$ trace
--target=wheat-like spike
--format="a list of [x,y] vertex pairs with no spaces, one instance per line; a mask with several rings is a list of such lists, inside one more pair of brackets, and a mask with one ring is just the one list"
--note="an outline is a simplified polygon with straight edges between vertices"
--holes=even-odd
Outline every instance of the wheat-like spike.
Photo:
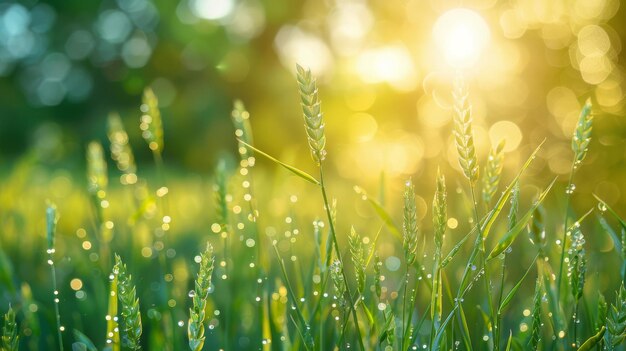
[[7,312],[4,316],[4,321],[1,344],[0,350],[4,351],[18,351],[19,337],[17,331],[18,329],[16,321],[16,316],[14,311],[9,304],[9,308]]
[[350,248],[351,258],[354,268],[356,274],[357,290],[360,295],[363,292],[365,287],[365,262],[363,244],[360,236],[355,230],[352,226],[349,237],[349,244]]
[[407,266],[412,266],[416,259],[418,242],[417,237],[418,233],[417,222],[417,216],[414,186],[411,179],[408,179],[405,184],[404,198],[403,247]]
[[[241,100],[234,100],[233,109],[231,113],[231,117],[235,130],[235,137],[250,145],[254,145],[253,140],[252,131],[249,119],[250,115]],[[252,150],[240,142],[239,141],[238,151],[240,155],[241,161],[248,162],[255,159],[250,159],[252,155]]]
[[340,260],[336,259],[332,263],[329,268],[330,268],[330,274],[333,284],[335,290],[335,294],[338,300],[340,306],[346,308],[348,305],[345,297],[346,291],[346,285],[343,274],[343,266]]
[[193,305],[190,309],[190,316],[188,324],[188,330],[189,346],[192,351],[198,351],[202,350],[205,341],[204,331],[205,311],[211,284],[211,278],[214,266],[213,247],[208,243],[205,251],[201,254],[200,267],[195,283],[195,288],[192,295],[193,301]]
[[606,344],[607,350],[613,350],[626,339],[626,290],[622,282],[618,292],[617,292],[614,304],[611,305],[606,321],[607,331],[607,342]]
[[88,191],[94,196],[101,200],[105,199],[108,184],[107,165],[104,156],[102,145],[99,142],[93,141],[88,144],[87,153],[87,165],[88,187]]
[[124,128],[121,118],[118,113],[110,113],[108,117],[108,138],[110,142],[110,150],[112,159],[115,161],[119,170],[124,173],[120,179],[121,183],[125,185],[130,184],[135,184],[137,181],[137,168],[135,162],[133,153],[129,143],[129,138],[127,133]]
[[326,153],[325,147],[326,139],[324,130],[325,124],[323,118],[323,114],[321,111],[321,103],[319,99],[316,83],[316,79],[312,75],[310,69],[305,69],[299,65],[296,65],[297,73],[297,78],[301,100],[301,104],[304,116],[305,126],[308,142],[311,152],[312,157],[318,165],[325,159]]
[[582,297],[585,280],[586,266],[586,256],[584,247],[585,241],[583,233],[580,229],[580,225],[577,223],[572,226],[571,230],[572,240],[571,245],[568,251],[568,275],[570,279],[570,283],[571,293],[577,302]]
[[458,75],[454,82],[453,94],[454,104],[454,133],[456,146],[459,158],[459,164],[465,175],[470,181],[472,185],[477,182],[479,175],[479,168],[474,144],[472,126],[472,116],[471,107],[468,100],[468,90],[466,82]]
[[587,99],[582,109],[575,129],[573,134],[571,146],[575,156],[574,165],[576,167],[582,162],[586,155],[591,138],[592,126],[593,121],[592,104],[590,99]]
[[445,177],[438,168],[437,172],[436,189],[433,201],[433,218],[434,238],[436,250],[441,251],[442,246],[447,223],[447,209]]
[[118,294],[121,305],[121,314],[123,322],[124,339],[126,346],[132,350],[141,350],[140,339],[142,332],[142,325],[139,304],[139,300],[136,296],[136,289],[132,282],[132,277],[127,271],[127,267],[123,262],[119,255],[115,254],[115,259],[116,263],[113,269],[114,274],[118,274]]
[[514,184],[510,201],[510,209],[508,217],[508,230],[511,230],[517,223],[517,217],[519,205],[519,200],[520,188],[519,181]]
[[486,204],[490,203],[497,190],[503,167],[505,139],[502,139],[495,148],[491,148],[488,158],[483,177],[483,187],[482,191],[483,199]]
[[374,254],[374,277],[375,281],[374,286],[376,295],[378,299],[379,300],[380,300],[382,293],[382,273],[381,275],[382,262],[379,255],[377,251]]
[[545,246],[546,242],[545,227],[545,218],[546,214],[545,209],[541,204],[533,211],[531,221],[528,226],[529,236],[531,242],[535,245],[541,249]]
[[538,350],[538,347],[541,341],[541,304],[542,294],[541,283],[540,279],[537,279],[535,288],[535,292],[533,300],[532,323],[531,329],[531,333],[530,342],[531,350]]
[[163,150],[164,144],[164,136],[161,116],[158,104],[158,99],[151,88],[148,87],[144,89],[142,100],[142,105],[139,107],[142,114],[140,118],[140,128],[142,132],[142,136],[152,151],[160,154]]

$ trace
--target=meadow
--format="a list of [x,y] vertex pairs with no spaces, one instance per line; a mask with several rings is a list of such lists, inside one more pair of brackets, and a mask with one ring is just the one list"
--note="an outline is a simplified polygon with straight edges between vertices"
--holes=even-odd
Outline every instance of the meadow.
[[[576,196],[577,172],[583,167],[593,137],[594,107],[590,99],[583,104],[571,136],[571,169],[566,180],[556,177],[540,186],[527,187],[525,174],[550,140],[539,141],[535,149],[520,156],[526,162],[505,177],[503,173],[505,139],[492,147],[486,159],[478,159],[474,143],[470,85],[459,73],[453,83],[452,133],[461,173],[446,167],[429,171],[436,176],[404,179],[399,190],[388,195],[383,175],[378,189],[365,189],[326,173],[327,154],[325,119],[316,81],[310,70],[297,66],[297,83],[306,137],[313,171],[307,172],[281,161],[254,146],[250,115],[241,101],[235,101],[231,116],[239,159],[235,162],[220,162],[212,175],[192,176],[170,172],[163,158],[164,130],[157,96],[147,87],[139,107],[141,135],[155,162],[145,172],[136,165],[124,124],[115,112],[108,116],[106,141],[93,141],[86,147],[86,182],[75,181],[75,174],[41,168],[36,153],[21,158],[4,177],[0,198],[1,214],[0,277],[3,318],[2,350],[70,349],[75,350],[232,350],[236,349],[285,350],[373,349],[386,350],[567,350],[619,349],[626,336],[626,292],[623,285],[626,263],[626,221],[600,197],[575,208],[570,199]],[[415,195],[432,199],[423,209]]]

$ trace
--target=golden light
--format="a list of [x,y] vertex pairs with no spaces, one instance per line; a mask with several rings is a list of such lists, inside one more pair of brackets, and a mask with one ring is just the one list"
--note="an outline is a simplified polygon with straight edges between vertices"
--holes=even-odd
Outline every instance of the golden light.
[[475,64],[479,59],[483,49],[486,47],[490,39],[490,31],[484,19],[477,13],[471,10],[463,8],[457,8],[448,11],[441,15],[437,20],[433,29],[433,37],[437,45],[443,53],[446,61],[450,65],[457,68],[467,68]]
[[404,47],[400,45],[390,45],[374,49],[364,51],[358,58],[356,64],[356,69],[358,74],[364,82],[371,83],[379,83],[386,82],[396,89],[402,91],[409,91],[415,88],[417,81],[417,73],[415,69],[415,65],[408,50]]

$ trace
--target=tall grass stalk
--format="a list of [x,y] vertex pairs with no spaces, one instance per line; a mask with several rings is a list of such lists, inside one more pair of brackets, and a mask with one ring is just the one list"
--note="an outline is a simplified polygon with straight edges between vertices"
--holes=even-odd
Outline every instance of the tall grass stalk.
[[50,265],[54,300],[54,309],[59,350],[63,351],[63,342],[62,333],[65,329],[61,323],[61,318],[59,309],[60,297],[57,285],[56,273],[54,261],[56,232],[56,228],[58,217],[56,206],[53,204],[49,204],[46,211],[47,243],[48,264]]
[[410,311],[407,319],[406,315],[407,311],[407,306],[408,288],[410,280],[410,270],[416,261],[418,241],[417,210],[416,209],[415,190],[411,179],[406,180],[403,198],[404,199],[403,214],[403,245],[405,260],[406,261],[404,287],[402,310],[402,333],[401,346],[403,350],[407,349],[408,345],[407,337],[409,333],[409,329],[411,324],[412,312],[414,309],[414,301],[409,301],[410,305],[408,311]]
[[443,284],[441,263],[442,257],[442,250],[444,237],[447,224],[447,198],[445,178],[438,167],[437,173],[436,190],[433,200],[433,223],[435,250],[433,266],[433,288],[431,294],[431,321],[432,321],[429,345],[432,349],[435,332],[439,327],[441,322],[443,307]]
[[[491,326],[495,326],[492,298],[490,293],[490,281],[488,269],[486,265],[486,257],[484,241],[478,209],[478,204],[475,192],[475,185],[478,180],[479,174],[479,168],[473,138],[471,105],[468,100],[469,95],[467,85],[459,73],[454,82],[453,96],[454,100],[454,133],[459,162],[461,168],[469,183],[474,219],[474,223],[477,229],[477,237],[475,242],[473,251],[470,257],[461,281],[461,286],[466,281],[470,268],[473,264],[476,254],[481,253],[481,270],[484,274],[485,286],[489,309],[488,311]],[[460,295],[462,288],[457,291],[457,299],[454,304],[459,304]],[[459,308],[461,321],[465,319],[462,310]],[[494,349],[498,351],[498,345],[494,345]],[[467,344],[469,336],[465,335]]]
[[569,174],[569,177],[565,192],[565,205],[563,227],[563,236],[561,242],[561,250],[560,263],[557,282],[557,301],[560,303],[562,280],[565,256],[567,244],[568,232],[569,208],[571,197],[575,189],[573,178],[576,171],[580,166],[586,155],[591,139],[592,126],[593,122],[593,117],[591,100],[587,99],[580,113],[578,122],[574,131],[571,144],[574,157]]
[[[516,182],[512,194],[510,204],[510,210],[508,218],[508,228],[509,232],[512,228],[514,228],[517,223],[517,217],[519,205],[519,197],[520,189],[519,182]],[[501,271],[501,279],[500,283],[498,301],[497,306],[501,306],[503,297],[506,268],[506,260],[507,256],[505,251],[503,255]],[[496,323],[494,326],[494,344],[500,345],[501,335],[501,322],[502,318],[501,314],[501,310],[498,308],[496,319]]]
[[[324,126],[323,115],[321,111],[321,105],[316,84],[316,80],[312,75],[310,70],[297,65],[297,78],[300,94],[305,124],[305,128],[312,157],[317,164],[319,169],[319,184],[321,191],[324,205],[330,228],[331,237],[333,242],[338,260],[343,264],[342,254],[337,240],[335,226],[324,180],[323,161],[326,155],[325,145],[326,139],[324,131]],[[349,300],[349,306],[353,317],[355,330],[357,335],[359,347],[363,350],[365,350],[359,325],[357,312],[353,300],[353,295],[349,284],[346,284],[346,290]],[[347,283],[347,278],[343,269],[342,272],[343,278]]]

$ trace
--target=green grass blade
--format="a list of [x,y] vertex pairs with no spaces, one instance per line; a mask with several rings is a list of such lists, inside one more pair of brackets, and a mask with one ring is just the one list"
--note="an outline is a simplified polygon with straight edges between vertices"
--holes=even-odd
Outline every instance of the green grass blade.
[[617,219],[623,229],[626,230],[626,221],[622,219],[612,207],[611,207],[603,200],[598,196],[595,194],[592,195],[601,203],[601,204],[605,206],[610,213]]
[[320,185],[320,182],[315,178],[309,174],[305,172],[294,167],[284,163],[264,152],[241,140],[242,139],[236,139],[248,148],[265,157],[283,167],[294,174],[302,178],[307,181],[312,183],[316,185]]
[[526,225],[531,218],[533,213],[537,207],[541,204],[552,187],[556,181],[556,177],[540,195],[536,201],[527,213],[523,217],[519,219],[515,226],[509,230],[497,244],[488,256],[487,260],[490,260],[496,257],[506,250],[513,242],[521,231],[526,227]]
[[583,343],[578,350],[579,351],[589,351],[601,341],[606,331],[606,327],[602,325],[602,327],[598,333],[592,336]]
[[516,284],[502,301],[499,307],[498,312],[501,314],[505,307],[506,308],[513,298],[521,286],[526,277],[534,266],[535,262],[536,262],[538,257],[540,257],[538,253],[533,260],[532,262],[533,262],[528,268],[522,277]]

